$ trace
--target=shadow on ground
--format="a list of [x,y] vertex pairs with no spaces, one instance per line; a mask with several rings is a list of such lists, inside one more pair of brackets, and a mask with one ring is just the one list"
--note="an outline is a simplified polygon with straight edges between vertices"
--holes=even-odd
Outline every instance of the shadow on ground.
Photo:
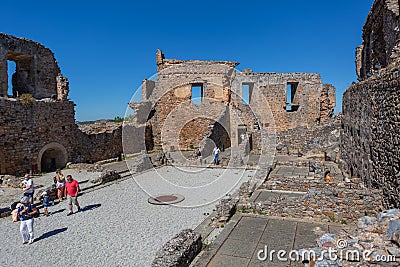
[[88,211],[92,210],[101,206],[101,204],[92,204],[94,205],[89,205],[82,208],[81,211]]
[[63,228],[62,228],[54,230],[51,231],[41,235],[40,237],[35,240],[35,242],[45,239],[52,236],[56,235],[65,231],[69,228],[65,227]]
[[64,208],[62,209],[60,209],[56,211],[50,213],[53,214],[51,215],[63,212],[67,209]]

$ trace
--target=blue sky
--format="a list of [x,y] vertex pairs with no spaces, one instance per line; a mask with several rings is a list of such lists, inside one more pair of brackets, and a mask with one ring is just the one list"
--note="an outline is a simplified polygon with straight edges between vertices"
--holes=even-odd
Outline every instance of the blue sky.
[[167,58],[213,60],[228,60],[240,62],[238,69],[249,68],[256,72],[311,72],[320,74],[324,83],[331,83],[337,88],[338,106],[336,111],[341,110],[341,97],[345,89],[356,79],[355,70],[355,47],[361,44],[362,27],[374,0],[348,0],[326,1],[316,0],[294,1],[290,0],[268,1],[159,1],[105,1],[3,0],[0,21],[0,31],[9,34],[30,39],[42,43],[53,51],[63,73],[70,81],[70,99],[76,103],[76,119],[80,121],[112,118],[124,115],[128,103],[143,79],[151,76],[156,72],[155,55],[156,49],[162,49]]

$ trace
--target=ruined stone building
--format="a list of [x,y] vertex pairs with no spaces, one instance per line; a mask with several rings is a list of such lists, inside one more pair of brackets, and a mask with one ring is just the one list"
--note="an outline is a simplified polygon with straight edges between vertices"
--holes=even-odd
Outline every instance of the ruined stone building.
[[[145,141],[140,149],[170,151],[200,148],[204,155],[209,155],[213,146],[239,148],[248,152],[259,154],[264,153],[266,149],[275,151],[275,136],[295,128],[302,127],[306,130],[322,123],[332,116],[335,105],[335,88],[330,85],[323,85],[319,75],[310,73],[255,73],[250,70],[237,71],[235,67],[240,63],[227,61],[212,61],[167,59],[159,49],[156,54],[157,72],[156,79],[145,79],[142,84],[142,102],[129,104],[135,111],[135,129],[142,129]],[[132,129],[134,133],[126,136],[136,136],[137,132]],[[134,147],[131,142],[127,147]],[[123,141],[129,143],[130,138]]]
[[[69,88],[68,81],[62,74],[52,52],[41,44],[28,40],[0,33],[0,174],[19,174],[31,170],[35,172],[54,170],[59,167],[64,167],[68,161],[77,162],[91,162],[113,157],[122,153],[121,136],[122,129],[94,134],[87,134],[79,130],[74,117],[74,103],[68,99]],[[8,61],[15,62],[16,70],[12,77],[12,85],[8,85]],[[9,94],[9,87],[12,87],[12,94]]]
[[344,162],[344,167],[350,175],[362,178],[369,187],[381,188],[385,199],[384,204],[388,207],[399,207],[400,201],[400,93],[400,69],[399,2],[395,0],[375,0],[363,28],[363,44],[356,49],[356,70],[359,82],[347,89],[343,97],[343,115],[341,127],[341,157]]

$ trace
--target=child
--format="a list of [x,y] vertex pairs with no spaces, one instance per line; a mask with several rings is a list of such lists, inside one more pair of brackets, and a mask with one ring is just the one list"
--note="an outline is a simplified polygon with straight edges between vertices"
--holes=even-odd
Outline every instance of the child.
[[48,196],[46,191],[44,191],[41,196],[44,208],[44,214],[45,216],[49,216],[48,209],[48,207],[50,203],[50,197]]

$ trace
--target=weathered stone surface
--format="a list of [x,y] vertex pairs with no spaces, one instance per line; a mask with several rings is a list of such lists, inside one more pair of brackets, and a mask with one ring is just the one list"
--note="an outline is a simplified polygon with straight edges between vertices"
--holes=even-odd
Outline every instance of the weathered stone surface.
[[[119,157],[122,153],[122,125],[114,126],[108,130],[104,127],[84,126],[86,132],[80,131],[75,123],[74,113],[74,103],[68,100],[69,87],[67,78],[62,75],[52,52],[40,44],[29,40],[0,33],[0,170],[0,174],[22,174],[30,171],[37,173],[44,171],[53,171],[57,168],[63,168],[67,162],[94,162],[105,159]],[[16,61],[16,71],[13,75],[12,80],[13,95],[7,96],[8,86],[7,61]]]
[[190,262],[195,258],[202,248],[201,236],[197,233],[190,229],[187,229],[182,231],[169,241],[157,252],[156,257],[153,261],[151,267],[184,267],[189,266]]
[[102,171],[102,172],[98,178],[94,179],[91,180],[92,183],[105,183],[116,180],[120,179],[122,177],[114,170],[106,169]]
[[400,69],[399,46],[400,37],[399,32],[399,2],[394,0],[375,0],[363,29],[363,39],[362,54],[358,49],[356,54],[362,58],[357,58],[360,81],[346,90],[343,97],[343,113],[341,129],[341,151],[342,167],[349,175],[362,178],[367,187],[381,189],[384,196],[384,204],[386,208],[400,206],[400,150],[398,149],[400,140],[400,95],[400,80],[399,73]]
[[[321,79],[318,74],[299,73],[253,73],[250,69],[239,73],[233,69],[239,63],[224,61],[211,61],[166,59],[163,53],[158,49],[156,57],[158,71],[157,80],[144,80],[142,86],[143,103],[129,103],[139,117],[134,122],[135,127],[146,125],[146,148],[166,151],[185,150],[200,148],[202,156],[209,156],[211,147],[235,148],[240,146],[245,155],[251,151],[255,154],[265,153],[266,132],[271,134],[275,131],[283,131],[301,126],[306,127],[318,124],[325,121],[332,116],[335,103],[335,88],[330,85],[322,85]],[[201,102],[196,104],[192,102],[192,87],[201,88]],[[248,97],[244,95],[243,85],[247,85],[249,89]],[[292,91],[291,99],[287,99],[287,89]]]
[[0,179],[2,180],[2,184],[5,185],[16,188],[17,188],[21,187],[19,185],[22,180],[19,178],[12,175],[0,175]]

